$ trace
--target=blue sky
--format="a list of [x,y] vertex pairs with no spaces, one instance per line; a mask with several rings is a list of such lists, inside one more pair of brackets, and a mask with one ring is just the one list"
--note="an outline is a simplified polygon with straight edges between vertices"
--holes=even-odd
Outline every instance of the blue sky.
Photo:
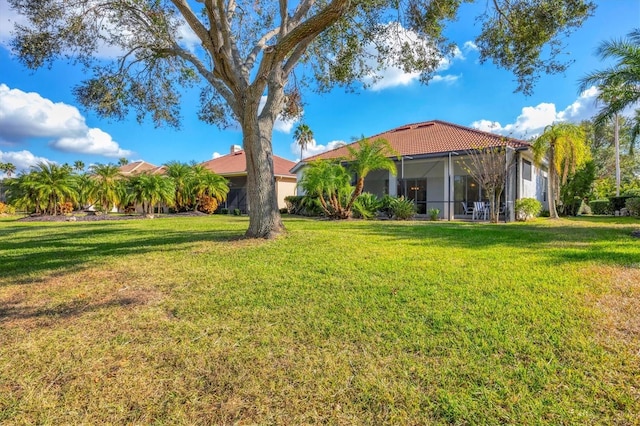
[[[342,141],[350,142],[354,137],[374,135],[404,124],[437,119],[523,138],[535,136],[547,125],[559,120],[579,121],[591,117],[596,110],[594,89],[578,94],[577,80],[589,72],[604,66],[593,52],[601,41],[625,36],[635,27],[640,27],[640,0],[601,0],[592,18],[566,40],[566,58],[574,62],[564,75],[542,75],[530,97],[514,92],[516,85],[511,74],[488,63],[478,64],[478,52],[472,42],[479,29],[474,20],[474,5],[463,6],[459,20],[450,24],[445,32],[460,49],[454,58],[441,66],[434,80],[428,85],[421,85],[414,76],[392,69],[385,70],[383,79],[371,88],[348,94],[340,87],[326,94],[304,93],[305,110],[303,119],[314,131],[315,140],[304,156],[316,154]],[[46,160],[62,163],[81,160],[86,164],[115,162],[122,156],[132,161],[140,159],[159,165],[171,161],[205,161],[216,155],[228,153],[231,145],[242,143],[240,130],[221,130],[198,121],[196,114],[197,93],[186,94],[183,104],[181,129],[157,128],[150,122],[140,124],[133,118],[120,122],[100,119],[92,111],[82,110],[72,95],[72,89],[83,77],[81,69],[59,62],[51,68],[33,72],[24,68],[13,56],[8,47],[12,22],[21,19],[7,8],[6,0],[0,0],[0,162],[11,162],[23,170],[38,161]],[[273,137],[274,154],[296,161],[301,154],[292,140],[296,123],[278,122]]]

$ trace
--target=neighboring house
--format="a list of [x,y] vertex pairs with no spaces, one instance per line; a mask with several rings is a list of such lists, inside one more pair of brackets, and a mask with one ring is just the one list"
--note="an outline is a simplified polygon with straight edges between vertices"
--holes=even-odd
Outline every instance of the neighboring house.
[[[158,174],[162,175],[166,173],[166,166],[157,166],[142,160],[138,160],[119,167],[121,176],[126,177],[133,176],[144,173],[153,174]],[[142,205],[138,202],[125,207],[124,211],[119,209],[117,206],[112,212],[131,212],[133,211],[140,214],[144,213]],[[162,213],[169,213],[169,207],[162,202],[159,207]]]
[[[369,140],[386,139],[399,156],[393,158],[398,170],[395,176],[386,171],[373,171],[366,177],[364,191],[378,195],[405,196],[414,201],[418,214],[425,214],[432,208],[439,208],[441,217],[449,219],[470,217],[464,211],[463,203],[472,206],[474,201],[484,201],[488,198],[482,188],[466,171],[464,165],[465,154],[476,147],[507,146],[509,156],[515,155],[515,167],[511,168],[503,195],[507,220],[514,220],[514,201],[520,198],[535,198],[544,203],[546,199],[546,171],[535,168],[530,143],[523,141],[437,120],[405,125],[373,136]],[[294,166],[290,171],[297,174],[298,182],[303,177],[305,167],[309,162],[318,159],[331,159],[348,158],[348,150],[344,146],[305,159]]]
[[[220,206],[231,210],[238,209],[243,213],[248,212],[247,183],[246,158],[244,150],[237,145],[233,145],[229,154],[201,163],[201,165],[214,172],[228,179],[230,191],[225,202]],[[296,191],[296,175],[290,171],[296,163],[274,155],[273,156],[274,173],[276,182],[276,192],[279,208],[285,208],[286,204],[284,200],[285,196],[295,195]]]
[[165,174],[166,166],[156,166],[150,163],[140,160],[139,160],[119,167],[121,176],[127,176],[136,175],[141,173],[160,174]]

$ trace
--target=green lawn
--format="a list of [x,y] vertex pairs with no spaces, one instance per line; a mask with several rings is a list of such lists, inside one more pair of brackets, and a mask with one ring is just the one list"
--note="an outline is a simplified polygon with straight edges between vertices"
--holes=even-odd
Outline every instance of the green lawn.
[[640,221],[627,218],[596,218],[492,225],[473,223],[326,221],[286,217],[287,236],[274,241],[237,240],[247,226],[247,218],[214,216],[208,217],[75,223],[25,223],[0,219],[0,424],[321,424],[638,424],[640,416],[640,240],[629,235]]

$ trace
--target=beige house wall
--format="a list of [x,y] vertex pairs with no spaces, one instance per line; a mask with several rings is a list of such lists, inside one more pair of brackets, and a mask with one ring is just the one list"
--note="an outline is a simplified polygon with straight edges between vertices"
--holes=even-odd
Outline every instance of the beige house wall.
[[286,208],[285,197],[290,196],[296,195],[297,182],[295,178],[278,178],[277,185],[277,192],[278,208]]

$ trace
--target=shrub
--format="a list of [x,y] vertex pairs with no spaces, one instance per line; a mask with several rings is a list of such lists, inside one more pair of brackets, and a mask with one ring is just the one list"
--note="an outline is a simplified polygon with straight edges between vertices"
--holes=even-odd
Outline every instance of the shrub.
[[634,197],[626,200],[626,204],[625,205],[628,211],[631,216],[640,216],[640,197]]
[[640,197],[640,189],[636,188],[631,188],[633,189],[628,189],[624,191],[621,195],[635,198]]
[[229,209],[227,208],[221,208],[220,210],[220,214],[227,215],[229,214]]
[[542,205],[537,199],[533,198],[522,198],[515,201],[516,219],[520,221],[525,221],[532,218],[536,216],[540,213],[542,209]]
[[375,217],[378,211],[382,206],[382,204],[378,197],[373,194],[369,193],[362,193],[355,201],[353,205],[353,211],[354,217],[365,219],[367,220]]
[[302,208],[302,201],[304,197],[302,196],[285,196],[284,200],[287,206],[288,213],[293,214],[299,214],[299,212]]
[[615,211],[619,211],[623,208],[625,207],[627,199],[635,197],[631,195],[622,195],[618,197],[610,197],[610,200],[612,205],[612,209],[615,213]]
[[439,218],[440,210],[436,208],[433,208],[428,211],[429,216],[431,221],[437,221]]
[[583,203],[583,199],[577,196],[570,199],[568,198],[564,200],[564,204],[561,206],[559,206],[560,213],[567,216],[576,216],[578,215]]
[[287,206],[288,213],[297,215],[310,216],[319,216],[323,213],[320,207],[320,203],[317,196],[304,195],[306,196],[289,196],[285,197],[285,202]]
[[397,198],[393,199],[391,206],[394,218],[398,220],[406,220],[410,219],[414,217],[416,213],[416,209],[414,204],[412,200],[405,199],[404,196]]
[[217,199],[213,197],[207,195],[203,195],[199,200],[199,210],[205,213],[209,214],[213,214],[217,209],[219,204]]
[[608,199],[601,199],[599,200],[593,200],[589,202],[589,206],[590,206],[593,214],[598,215],[609,215],[613,214],[612,205]]
[[2,202],[0,202],[0,214],[6,214],[10,215],[15,214],[15,208],[11,205],[6,204]]
[[241,214],[241,210],[237,208],[233,210],[233,215],[236,216],[240,216]]
[[288,208],[284,207],[286,208],[280,208],[279,210],[280,214],[288,214],[289,212]]
[[380,206],[379,211],[386,215],[390,220],[393,216],[393,205],[396,199],[396,198],[393,197],[389,195],[384,195],[382,199],[380,201]]
[[70,214],[73,210],[73,204],[70,202],[64,202],[58,204],[58,209],[61,214],[65,215]]

